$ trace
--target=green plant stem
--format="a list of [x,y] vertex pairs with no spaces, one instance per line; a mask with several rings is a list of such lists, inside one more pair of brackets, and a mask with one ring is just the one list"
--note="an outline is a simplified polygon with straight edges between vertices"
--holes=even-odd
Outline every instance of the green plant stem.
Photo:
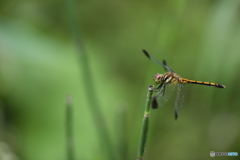
[[118,133],[117,137],[119,137],[118,140],[118,141],[119,159],[123,160],[127,160],[128,158],[128,151],[129,147],[127,141],[128,137],[128,133],[127,120],[128,122],[127,115],[128,111],[126,106],[122,104],[117,107],[116,119],[117,117],[117,122],[115,126],[116,128],[116,132]]
[[68,96],[66,100],[66,139],[67,143],[66,147],[67,153],[67,160],[74,160],[74,150],[73,141],[74,143],[73,138],[73,118],[72,105],[72,101],[70,96]]
[[142,158],[144,154],[146,141],[147,139],[148,128],[150,112],[151,106],[152,98],[154,87],[153,85],[150,85],[148,89],[146,104],[145,110],[143,118],[141,134],[139,144],[137,158],[137,160],[142,160]]
[[78,58],[80,66],[82,73],[81,77],[83,81],[83,87],[85,92],[86,98],[89,104],[89,108],[92,115],[93,120],[94,120],[96,131],[98,135],[98,139],[100,140],[100,147],[105,146],[104,149],[107,153],[106,156],[107,156],[109,160],[115,160],[117,159],[112,144],[110,133],[109,133],[106,121],[104,118],[103,112],[101,109],[100,105],[95,89],[93,81],[93,77],[91,73],[89,62],[86,50],[84,49],[84,45],[82,40],[82,36],[80,33],[80,24],[79,26],[77,22],[78,22],[80,18],[76,18],[74,13],[76,10],[76,5],[74,0],[65,0],[66,14],[69,25],[71,29],[72,35],[75,41],[77,49],[78,49]]

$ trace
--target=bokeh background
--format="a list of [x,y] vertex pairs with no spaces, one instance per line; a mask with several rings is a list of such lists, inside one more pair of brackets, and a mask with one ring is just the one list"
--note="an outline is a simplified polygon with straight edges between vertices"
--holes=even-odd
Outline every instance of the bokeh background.
[[[197,1],[183,0],[119,1],[101,0],[83,1],[70,2],[70,12],[76,17],[71,19],[65,11],[70,1],[54,1],[26,0],[20,1],[0,1],[0,160],[67,160],[66,141],[66,95],[72,95],[74,157],[78,160],[136,159],[142,121],[148,85],[153,83],[152,78],[155,73],[164,72],[162,68],[148,60],[142,53],[141,49],[146,49],[159,60],[166,59],[171,67],[180,75],[185,78],[219,83],[226,85],[227,89],[222,89],[197,85],[188,85],[185,102],[177,121],[174,120],[173,108],[174,97],[161,108],[151,112],[149,132],[144,159],[154,160],[165,159],[174,160],[211,159],[209,151],[222,152],[234,151],[240,153],[240,87],[239,83],[240,53],[240,0],[207,0]],[[86,55],[89,68],[87,71],[82,55]],[[80,34],[81,44],[77,43],[73,37]],[[92,76],[92,80],[85,81],[86,72]],[[239,157],[221,157],[221,159],[239,159]],[[97,95],[87,100],[88,93]],[[77,33],[71,27],[71,20],[75,25]],[[90,106],[91,102],[97,102],[96,106]],[[98,120],[95,115],[102,117]]]

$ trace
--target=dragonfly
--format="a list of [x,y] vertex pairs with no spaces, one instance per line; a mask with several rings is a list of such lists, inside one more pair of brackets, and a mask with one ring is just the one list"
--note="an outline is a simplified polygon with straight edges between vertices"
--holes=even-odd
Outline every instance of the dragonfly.
[[227,87],[221,84],[208,82],[201,81],[191,80],[184,78],[182,78],[175,72],[169,67],[168,68],[167,63],[164,59],[162,63],[159,61],[148,52],[147,51],[143,49],[143,53],[152,61],[165,69],[166,73],[164,74],[162,74],[158,73],[154,75],[153,79],[155,83],[154,85],[158,85],[156,86],[158,87],[154,88],[154,93],[155,91],[152,101],[152,108],[154,109],[159,108],[159,103],[160,105],[161,101],[165,94],[166,86],[172,86],[177,87],[177,91],[176,96],[174,108],[174,116],[176,120],[178,118],[179,110],[182,107],[184,98],[185,97],[184,92],[185,84],[196,84],[210,86],[220,88],[225,88]]

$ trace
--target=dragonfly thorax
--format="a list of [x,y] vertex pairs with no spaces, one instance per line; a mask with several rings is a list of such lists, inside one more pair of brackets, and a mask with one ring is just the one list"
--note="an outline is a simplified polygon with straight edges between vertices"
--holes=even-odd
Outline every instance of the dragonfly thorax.
[[158,74],[160,73],[155,74],[153,80],[154,78],[154,82],[157,84],[163,83],[168,84],[176,84],[178,81],[179,77],[176,73],[168,72],[164,74]]

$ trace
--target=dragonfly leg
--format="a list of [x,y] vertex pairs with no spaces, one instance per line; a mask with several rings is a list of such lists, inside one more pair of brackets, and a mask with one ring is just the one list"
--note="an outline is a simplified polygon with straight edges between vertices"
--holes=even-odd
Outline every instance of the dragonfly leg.
[[[161,83],[159,86],[153,88],[155,92],[156,91],[159,91],[161,89],[160,85],[161,87]],[[159,85],[157,84],[152,84],[155,85]]]

